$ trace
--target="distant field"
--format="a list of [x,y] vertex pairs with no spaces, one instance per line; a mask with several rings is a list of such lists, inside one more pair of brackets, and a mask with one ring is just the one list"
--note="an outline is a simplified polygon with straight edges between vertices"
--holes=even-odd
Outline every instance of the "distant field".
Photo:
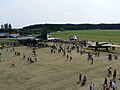
[[75,30],[69,31],[71,30],[67,31],[59,32],[52,33],[50,34],[54,37],[57,37],[63,39],[67,39],[65,40],[69,39],[69,36],[74,35],[76,35],[79,39],[83,40],[96,41],[108,41],[114,43],[120,44],[120,30],[111,30],[113,31],[109,30]]
[[5,42],[10,42],[12,40],[0,39],[0,43]]

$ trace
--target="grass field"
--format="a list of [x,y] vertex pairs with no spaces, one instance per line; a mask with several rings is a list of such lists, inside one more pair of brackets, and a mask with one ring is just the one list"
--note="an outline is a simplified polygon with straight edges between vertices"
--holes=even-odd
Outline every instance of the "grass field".
[[0,39],[0,43],[7,42],[11,42],[13,40],[10,40]]
[[[59,53],[51,54],[49,48],[45,48],[37,49],[37,53],[38,61],[34,63],[30,64],[25,60],[22,59],[22,56],[14,56],[14,53],[10,53],[9,51],[13,48],[8,48],[8,53],[5,48],[1,51],[3,55],[2,56],[3,62],[0,62],[0,90],[89,90],[89,86],[90,82],[93,82],[95,84],[96,88],[96,90],[101,90],[102,86],[102,84],[104,81],[104,77],[108,76],[107,75],[107,69],[111,66],[113,72],[116,68],[117,70],[117,74],[119,73],[120,69],[120,59],[118,60],[114,60],[110,62],[107,61],[107,53],[102,53],[102,54],[99,58],[95,57],[94,60],[94,64],[92,65],[90,65],[90,61],[87,60],[87,54],[85,54],[81,56],[77,53],[76,52],[74,49],[72,53],[73,59],[72,61],[65,61],[66,59],[66,57],[61,54],[63,53]],[[26,57],[31,56],[31,49],[27,48],[22,46],[23,47],[16,47],[15,49],[16,51],[20,51],[21,53],[26,55]],[[77,84],[78,80],[78,76],[80,73],[87,76],[87,82],[85,86],[80,86],[80,84]],[[120,80],[118,80],[119,76],[117,75],[117,83],[118,89],[116,90],[120,90]],[[16,67],[12,68],[11,69],[12,60],[15,60],[15,63]],[[108,80],[109,81],[112,77],[109,77]],[[33,59],[35,58],[33,57],[32,57]]]
[[[111,67],[113,72],[116,68],[117,70],[117,78],[116,80],[118,89],[116,90],[120,90],[120,79],[120,75],[119,77],[120,71],[120,57],[119,60],[114,60],[110,62],[108,62],[107,55],[109,53],[102,52],[100,56],[101,57],[94,57],[94,64],[90,66],[91,61],[87,60],[87,54],[82,55],[82,56],[74,50],[72,52],[73,60],[71,61],[66,61],[66,57],[65,55],[64,57],[62,53],[56,53],[54,54],[50,53],[50,49],[48,48],[41,48],[36,50],[38,59],[37,62],[33,63],[32,64],[28,63],[26,59],[24,60],[23,61],[22,57],[25,53],[26,57],[31,56],[33,60],[35,57],[32,56],[32,50],[29,48],[24,47],[26,46],[22,46],[18,47],[14,47],[16,51],[19,51],[23,54],[20,56],[14,56],[14,52],[10,53],[11,48],[6,48],[0,51],[1,53],[2,51],[2,62],[0,62],[0,90],[89,90],[89,85],[91,81],[95,84],[96,90],[101,90],[101,89],[103,85],[104,79],[106,76],[108,80],[108,81],[113,78],[111,77],[107,77],[107,70],[110,66]],[[70,35],[75,35],[79,37],[79,39],[85,40],[96,41],[108,41],[113,42],[117,44],[120,44],[120,31],[102,31],[98,30],[94,31],[93,30],[89,31],[84,30],[86,31],[68,31],[51,33],[54,37],[58,37],[64,39],[68,39]],[[80,84],[77,84],[78,80],[78,77],[80,73],[87,76],[87,82],[85,86],[80,86]],[[15,60],[15,63],[16,67],[12,68],[11,69],[12,61],[13,60]],[[116,49],[115,53],[116,52],[120,52],[120,49]],[[8,51],[5,50],[9,49],[8,50]]]
[[73,30],[75,31],[71,30],[73,31],[68,31],[58,32],[52,33],[50,34],[54,37],[57,37],[63,39],[69,39],[69,36],[76,35],[79,39],[83,40],[96,41],[111,41],[109,42],[120,44],[120,30],[111,30],[113,31],[109,30]]

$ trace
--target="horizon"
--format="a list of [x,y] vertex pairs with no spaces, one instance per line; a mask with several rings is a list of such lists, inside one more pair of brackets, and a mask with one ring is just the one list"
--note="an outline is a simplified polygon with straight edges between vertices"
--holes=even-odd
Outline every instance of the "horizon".
[[[16,28],[12,27],[12,29],[20,29],[24,27],[27,27],[36,25],[49,24],[72,24],[76,25],[83,24],[91,24],[95,25],[104,24],[120,24],[120,23],[35,23],[33,24],[25,25],[22,27],[16,27],[18,28],[14,27]],[[4,24],[6,24],[5,22]],[[2,23],[1,25],[3,25]],[[8,22],[8,24],[9,24],[9,23]],[[11,25],[12,25],[12,24],[11,23]]]
[[20,28],[31,25],[38,24],[44,24],[48,23],[53,24],[64,24],[68,23],[73,24],[95,24],[99,24],[103,23],[108,24],[113,24],[120,23],[120,11],[119,13],[120,5],[119,6],[120,1],[118,0],[79,0],[63,0],[59,1],[53,0],[16,0],[1,0],[0,7],[1,14],[0,15],[0,25],[7,23],[11,23],[14,29],[15,28]]

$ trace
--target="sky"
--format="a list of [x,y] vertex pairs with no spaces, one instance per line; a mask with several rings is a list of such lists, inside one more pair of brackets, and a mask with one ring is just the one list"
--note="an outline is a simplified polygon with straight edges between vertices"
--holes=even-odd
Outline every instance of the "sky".
[[36,24],[42,24],[46,23],[55,24],[62,24],[69,23],[74,24],[89,23],[93,24],[106,23],[120,23],[120,0],[0,0],[0,24],[11,23],[14,29],[15,28],[21,28],[25,26]]

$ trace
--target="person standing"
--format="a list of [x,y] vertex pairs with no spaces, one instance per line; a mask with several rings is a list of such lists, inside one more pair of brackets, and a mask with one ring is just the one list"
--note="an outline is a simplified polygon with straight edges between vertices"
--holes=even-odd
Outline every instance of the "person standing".
[[93,85],[91,81],[90,86],[90,90],[93,90]]
[[65,51],[63,51],[63,56],[65,56]]
[[79,84],[81,82],[82,76],[83,75],[79,74]]
[[113,79],[116,79],[116,68],[113,74]]
[[112,85],[112,90],[116,90],[117,88],[116,84],[113,80]]
[[70,60],[72,60],[72,56],[70,56]]
[[37,62],[37,57],[35,57],[35,62]]
[[93,63],[93,54],[91,57],[91,66]]
[[12,67],[15,67],[15,61],[13,59],[12,63]]
[[115,53],[114,59],[117,60],[118,59],[118,55],[116,54]]
[[112,74],[112,70],[111,66],[108,70],[108,76],[109,78]]
[[103,86],[108,86],[107,82],[107,78],[105,77],[104,83]]
[[13,46],[13,51],[15,51],[15,48]]
[[2,58],[0,56],[0,62],[2,62]]
[[109,84],[109,88],[113,87],[112,86],[112,80],[110,80]]
[[81,86],[84,86],[85,85],[87,80],[86,76],[84,76],[82,81]]
[[23,59],[25,59],[25,55],[23,53]]
[[97,57],[100,57],[100,51],[97,52]]
[[93,89],[91,90],[96,90],[95,85],[94,83],[93,85]]
[[31,61],[30,60],[30,55],[27,59],[27,62]]
[[111,89],[107,86],[105,90],[109,90]]
[[119,76],[118,80],[120,80],[120,70],[119,72]]
[[67,53],[67,59],[68,61],[69,56]]

